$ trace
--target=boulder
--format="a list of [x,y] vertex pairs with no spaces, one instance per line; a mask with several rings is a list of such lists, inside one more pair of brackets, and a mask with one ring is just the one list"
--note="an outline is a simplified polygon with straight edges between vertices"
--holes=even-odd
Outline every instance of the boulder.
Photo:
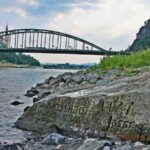
[[99,78],[98,76],[91,74],[87,74],[85,78],[85,80],[89,82],[91,84],[96,84],[96,83]]
[[44,84],[49,84],[49,79],[46,79],[44,82]]
[[98,80],[96,83],[97,86],[104,86],[108,84],[108,80]]
[[62,82],[63,82],[63,76],[62,75],[58,75],[56,78],[59,83]]
[[78,86],[79,85],[74,82],[70,82],[68,85],[68,88],[74,88]]
[[43,84],[40,88],[41,89],[50,89],[51,85],[47,84]]
[[66,141],[66,144],[75,144],[73,145],[78,144],[83,144],[83,142],[84,140],[80,137],[75,139],[71,138],[66,139],[65,143]]
[[58,80],[54,78],[53,78],[49,81],[49,85],[54,85],[59,82],[58,81]]
[[66,81],[66,85],[68,85],[72,82],[73,82],[72,78],[68,78]]
[[91,78],[89,82],[91,84],[96,84],[96,83],[98,79],[94,77],[95,78]]
[[114,150],[134,150],[132,146],[130,145],[125,145],[120,147],[119,147]]
[[85,85],[89,83],[86,81],[82,81],[81,85]]
[[27,94],[26,92],[25,96],[30,97],[32,97],[36,95],[35,93],[31,91],[27,91]]
[[106,87],[98,86],[91,88],[86,92],[78,91],[82,94],[73,96],[73,93],[70,93],[71,97],[61,95],[57,97],[47,97],[40,102],[36,103],[23,114],[16,122],[17,127],[20,128],[39,132],[44,133],[50,133],[51,129],[51,125],[55,124],[56,126],[60,128],[63,133],[67,135],[82,135],[86,133],[87,129],[91,129],[92,133],[111,133],[116,135],[123,140],[128,140],[144,142],[150,142],[150,122],[149,118],[150,114],[150,100],[149,102],[150,94],[150,72],[145,72],[130,78],[120,79],[113,83],[108,83]]
[[53,145],[58,144],[64,144],[65,142],[65,137],[62,135],[57,133],[53,133],[49,135],[42,141],[42,144],[52,145],[55,144]]
[[62,73],[62,78],[64,82],[68,81],[66,80],[72,77],[72,73],[71,72],[67,72],[63,74]]
[[143,147],[142,150],[150,150],[150,145],[147,145]]
[[23,104],[25,103],[19,101],[15,101],[10,104],[14,105],[18,105]]
[[28,106],[24,108],[24,112],[31,107],[29,106]]
[[25,96],[32,97],[38,94],[40,92],[35,88],[33,87],[29,90],[28,90],[26,94],[25,95]]
[[43,86],[44,83],[37,83],[36,88],[39,87]]
[[63,87],[65,84],[65,82],[60,82],[59,85],[61,87]]
[[81,146],[76,150],[99,150],[101,147],[103,150],[104,144],[104,143],[95,139],[90,138],[90,139],[85,140],[82,146]]
[[33,99],[33,103],[35,103],[35,102],[39,101],[39,99],[35,97]]
[[106,146],[102,149],[105,150],[112,150],[112,148],[108,146]]
[[24,147],[20,144],[12,143],[14,144],[0,144],[0,150],[22,150],[23,148]]
[[76,75],[71,78],[73,81],[79,84],[84,80],[84,76],[81,74],[82,75],[78,74],[80,75]]
[[118,69],[110,69],[112,70],[108,70],[110,71],[103,76],[108,79],[108,78],[112,79],[110,78],[114,79],[115,76],[116,78],[116,75],[119,75],[121,71]]
[[144,147],[142,146],[146,145],[138,141],[136,142],[135,142],[133,146],[137,148],[140,147]]
[[38,100],[43,98],[51,94],[51,92],[49,91],[41,91],[43,92],[39,93],[37,97],[39,98],[37,98]]

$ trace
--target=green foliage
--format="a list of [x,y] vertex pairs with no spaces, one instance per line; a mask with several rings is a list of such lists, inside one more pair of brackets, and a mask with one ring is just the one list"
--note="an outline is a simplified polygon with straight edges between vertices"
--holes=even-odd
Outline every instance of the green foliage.
[[139,68],[147,66],[150,66],[150,48],[149,50],[137,52],[138,53],[134,53],[130,55],[119,55],[110,57],[108,56],[104,58],[103,59],[99,64],[91,67],[86,71],[89,72],[97,72],[98,74],[98,70],[101,70],[100,73],[106,74],[109,70],[114,69],[118,69],[120,70],[129,76],[133,74],[138,73],[132,69]]
[[6,62],[16,64],[28,64],[32,66],[39,66],[40,65],[39,61],[28,55],[26,55],[21,53],[15,54],[17,53],[0,53],[0,62]]

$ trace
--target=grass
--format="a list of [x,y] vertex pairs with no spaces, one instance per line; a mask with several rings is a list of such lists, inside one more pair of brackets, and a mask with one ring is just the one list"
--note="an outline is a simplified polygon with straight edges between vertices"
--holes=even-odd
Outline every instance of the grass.
[[102,70],[100,72],[104,74],[108,72],[109,70],[114,69],[118,69],[120,70],[129,76],[133,74],[131,73],[136,73],[135,68],[141,68],[146,66],[150,66],[150,49],[149,49],[147,50],[146,50],[131,54],[132,55],[119,55],[110,57],[108,56],[104,58],[103,59],[99,64],[91,67],[86,71],[89,72],[97,72],[98,74],[98,70]]

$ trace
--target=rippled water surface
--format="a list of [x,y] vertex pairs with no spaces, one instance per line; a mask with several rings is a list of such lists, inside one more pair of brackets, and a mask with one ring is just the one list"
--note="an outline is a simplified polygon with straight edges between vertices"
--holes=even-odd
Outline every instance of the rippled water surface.
[[[38,83],[42,82],[47,78],[50,76],[56,76],[62,73],[67,71],[65,70],[60,70],[40,69],[34,69],[14,68],[16,69],[13,68],[9,69],[0,69],[0,141],[8,141],[6,142],[12,141],[16,141],[17,142],[23,139],[24,132],[14,127],[14,123],[18,117],[22,114],[25,107],[31,105],[32,105],[32,98],[28,98],[24,95],[28,89],[32,86],[34,86]],[[24,104],[16,106],[11,105],[11,102],[16,101],[20,101],[24,103]]]

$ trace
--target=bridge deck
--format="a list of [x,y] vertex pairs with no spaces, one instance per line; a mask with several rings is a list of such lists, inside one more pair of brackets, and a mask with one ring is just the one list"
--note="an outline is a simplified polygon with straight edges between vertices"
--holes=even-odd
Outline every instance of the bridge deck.
[[47,49],[43,48],[42,50],[42,48],[38,49],[32,48],[25,48],[27,49],[23,48],[0,48],[0,52],[14,52],[29,53],[46,53],[61,54],[75,54],[90,55],[112,55],[125,54],[129,54],[124,52],[110,51],[105,52],[93,50],[72,50],[68,49],[70,50],[63,49],[59,50],[61,49]]
[[4,31],[0,32],[0,52],[13,52],[32,53],[45,53],[64,54],[69,54],[98,55],[109,55],[126,54],[130,54],[126,52],[124,52],[108,51],[90,42],[75,36],[60,32],[50,30],[38,29],[22,29],[10,30],[6,29],[6,31]]

